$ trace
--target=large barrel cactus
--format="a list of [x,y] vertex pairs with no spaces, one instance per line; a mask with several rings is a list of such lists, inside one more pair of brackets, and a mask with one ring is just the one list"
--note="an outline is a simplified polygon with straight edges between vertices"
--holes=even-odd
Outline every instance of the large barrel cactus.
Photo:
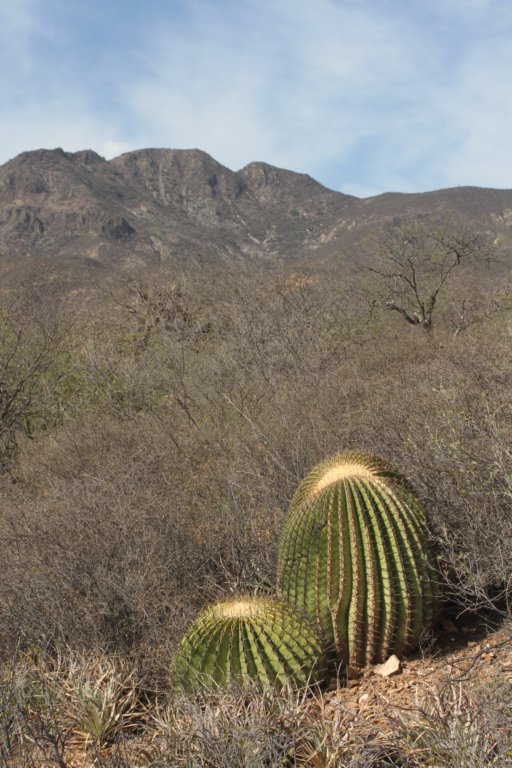
[[301,483],[292,501],[280,543],[278,569],[278,594],[317,621],[326,647],[335,650],[338,661],[353,667],[383,661],[392,654],[400,655],[416,647],[424,630],[434,622],[438,607],[438,587],[435,564],[423,513],[407,481],[380,459],[359,452],[345,452],[315,467]]
[[308,618],[286,603],[270,598],[243,597],[216,604],[208,608],[197,618],[183,638],[174,659],[171,671],[171,680],[174,688],[180,690],[193,690],[202,685],[207,686],[212,684],[227,685],[231,683],[243,684],[252,679],[265,686],[274,683],[283,685],[288,681],[300,686],[321,681],[325,673],[325,661],[319,636],[315,626]]

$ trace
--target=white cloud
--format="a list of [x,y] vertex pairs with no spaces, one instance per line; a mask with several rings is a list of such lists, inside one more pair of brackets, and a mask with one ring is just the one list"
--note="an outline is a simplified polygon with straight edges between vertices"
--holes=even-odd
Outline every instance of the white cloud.
[[456,179],[457,183],[512,188],[512,144],[510,140],[510,127],[512,123],[512,103],[508,97],[512,73],[512,53],[508,39],[500,41],[494,40],[492,48],[482,45],[475,46],[467,58],[456,91],[444,94],[440,106],[448,134],[453,138],[453,145],[443,159],[443,167],[439,172],[445,182]]
[[0,5],[0,66],[2,73],[2,119],[0,123],[0,164],[26,150],[61,146],[70,152],[90,147],[102,155],[110,157],[133,148],[120,133],[115,116],[107,109],[99,109],[92,104],[88,71],[70,72],[68,66],[70,58],[66,42],[65,21],[60,4],[61,0],[18,0]]
[[60,145],[69,150],[91,147],[107,158],[134,148],[151,146],[200,147],[233,169],[257,159],[308,173],[336,188],[364,196],[387,190],[410,191],[466,183],[511,186],[512,148],[508,134],[512,116],[508,95],[512,72],[510,48],[512,8],[508,0],[434,0],[430,3],[377,0],[186,0],[179,18],[164,1],[158,23],[148,15],[144,25],[133,31],[129,49],[114,29],[108,65],[93,73],[82,60],[105,62],[92,51],[75,54],[65,33],[74,16],[55,12],[62,0],[20,0],[0,6],[0,65],[5,69],[3,97],[5,118],[0,122],[0,162],[24,149]]
[[[221,20],[209,2],[194,2],[193,24],[184,28],[153,30],[147,43],[146,74],[124,84],[123,95],[134,117],[143,115],[139,130],[142,144],[203,148],[234,169],[256,159],[307,172],[347,192],[369,195],[388,189],[411,191],[486,179],[503,180],[507,163],[512,157],[506,138],[506,128],[497,124],[497,98],[505,99],[512,70],[509,61],[497,62],[495,55],[482,69],[482,54],[474,56],[472,42],[457,39],[458,29],[453,28],[453,47],[407,13],[390,15],[380,3],[335,3],[330,0],[262,2],[246,1],[242,20]],[[449,1],[444,13],[463,10],[456,0]],[[483,10],[484,2],[475,0],[473,10]]]
[[51,30],[43,22],[41,14],[43,9],[41,0],[16,0],[16,2],[5,2],[0,5],[0,60],[2,69],[9,69],[9,81],[3,83],[4,87],[8,87],[25,77],[29,77],[34,68],[33,43],[34,39],[38,37],[47,38],[51,36]]
[[49,148],[61,147],[66,151],[78,151],[85,148],[93,149],[101,155],[110,157],[133,148],[129,145],[115,139],[106,140],[106,136],[116,136],[116,126],[108,121],[103,121],[89,111],[88,105],[68,92],[62,100],[47,101],[43,104],[27,104],[20,107],[9,121],[0,121],[0,146],[8,149],[8,154],[4,151],[3,162],[28,149]]
[[148,43],[154,53],[148,55],[148,74],[124,85],[124,95],[134,115],[145,115],[145,127],[155,143],[162,143],[161,137],[174,146],[197,146],[205,148],[231,167],[238,167],[256,158],[313,172],[315,165],[348,155],[356,142],[380,130],[371,116],[373,102],[382,113],[397,91],[405,89],[404,100],[410,99],[413,74],[418,65],[407,42],[410,31],[406,20],[391,20],[378,11],[371,14],[364,8],[322,0],[300,3],[282,0],[276,4],[247,2],[244,7],[248,13],[241,28],[221,21],[208,3],[197,3],[194,30],[177,29],[155,32]]
[[501,4],[499,0],[431,0],[433,8],[438,9],[442,14],[459,13],[466,16],[469,13],[480,13],[478,12],[489,10],[498,3]]
[[134,150],[136,148],[126,142],[120,141],[106,140],[101,146],[101,150],[99,153],[107,159],[110,159],[124,153]]
[[37,11],[40,5],[39,0],[18,0],[13,3],[3,3],[0,7],[0,20],[3,40],[8,40],[14,33],[18,34],[22,34],[35,31],[39,29],[40,25],[37,19]]

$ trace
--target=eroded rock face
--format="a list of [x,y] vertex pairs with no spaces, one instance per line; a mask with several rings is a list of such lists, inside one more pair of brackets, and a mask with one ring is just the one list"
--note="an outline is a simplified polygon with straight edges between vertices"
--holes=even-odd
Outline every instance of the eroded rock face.
[[363,200],[329,190],[307,175],[281,169],[262,162],[253,162],[234,173],[201,150],[146,149],[124,154],[108,162],[90,149],[69,154],[60,148],[25,152],[0,167],[0,268],[15,267],[17,254],[56,265],[69,262],[86,264],[94,253],[94,267],[136,263],[149,265],[166,261],[178,262],[199,256],[211,260],[256,258],[265,262],[312,259],[325,263],[342,258],[350,262],[370,236],[407,215],[431,216],[435,220],[444,215],[463,215],[480,229],[492,232],[506,244],[511,238],[512,191],[461,188],[417,195],[384,195]]
[[127,222],[125,218],[120,217],[118,218],[109,218],[107,222],[103,224],[101,229],[102,233],[106,238],[118,240],[131,237],[136,234],[136,230]]

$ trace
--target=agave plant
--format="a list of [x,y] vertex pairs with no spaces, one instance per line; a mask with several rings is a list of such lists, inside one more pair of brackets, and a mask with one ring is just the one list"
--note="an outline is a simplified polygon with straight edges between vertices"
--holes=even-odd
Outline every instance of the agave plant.
[[392,654],[401,655],[417,646],[422,634],[434,621],[438,610],[439,594],[435,565],[424,516],[408,482],[385,462],[365,453],[346,451],[315,467],[301,483],[291,503],[280,543],[278,569],[278,594],[317,621],[325,645],[335,650],[339,662],[353,666],[382,661]]
[[325,669],[324,658],[319,636],[313,622],[285,602],[266,597],[240,597],[208,607],[196,620],[182,639],[171,668],[171,680],[175,689],[192,690],[200,686],[240,684],[253,680],[264,686],[276,683],[282,685],[291,682],[299,686],[322,681]]
[[139,705],[133,671],[129,671],[121,661],[105,657],[90,658],[84,655],[76,658],[70,664],[65,689],[76,723],[75,732],[86,741],[102,745],[115,741],[121,732],[127,732],[133,729],[141,719],[142,709]]

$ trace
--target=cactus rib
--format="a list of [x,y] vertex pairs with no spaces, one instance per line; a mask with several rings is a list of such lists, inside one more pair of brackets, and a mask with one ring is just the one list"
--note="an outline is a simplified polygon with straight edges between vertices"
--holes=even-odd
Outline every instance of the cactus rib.
[[280,543],[278,569],[278,593],[317,622],[325,644],[335,649],[340,662],[356,666],[383,660],[393,653],[400,655],[414,648],[419,642],[422,632],[433,623],[438,612],[439,592],[435,570],[435,561],[430,544],[424,515],[407,481],[384,461],[361,452],[348,452],[338,455],[314,468],[301,483],[292,501]]
[[324,658],[319,636],[314,625],[308,618],[286,603],[267,597],[254,598],[245,596],[210,606],[197,618],[183,638],[173,661],[171,679],[175,689],[192,690],[202,685],[239,683],[243,684],[252,679],[265,686],[275,683],[283,685],[289,680],[300,686],[321,681],[325,670]]

